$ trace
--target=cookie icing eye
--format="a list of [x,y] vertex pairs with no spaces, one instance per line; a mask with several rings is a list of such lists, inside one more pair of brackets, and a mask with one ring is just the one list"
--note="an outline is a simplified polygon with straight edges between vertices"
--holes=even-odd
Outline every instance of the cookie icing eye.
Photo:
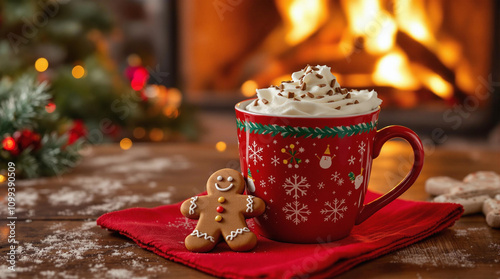
[[227,180],[230,182],[232,182],[234,180],[233,177],[229,176]]
[[223,177],[222,176],[218,176],[217,179],[218,181],[222,181],[223,179]]

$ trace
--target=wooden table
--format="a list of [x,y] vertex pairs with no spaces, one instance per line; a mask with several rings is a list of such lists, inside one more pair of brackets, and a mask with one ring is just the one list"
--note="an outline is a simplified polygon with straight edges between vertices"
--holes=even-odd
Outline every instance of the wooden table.
[[[128,239],[102,229],[95,225],[95,220],[104,213],[131,207],[151,207],[178,202],[204,190],[206,179],[215,170],[226,167],[238,168],[239,164],[236,146],[229,146],[225,152],[217,152],[213,145],[190,144],[137,144],[127,151],[121,151],[117,145],[96,146],[85,151],[85,159],[72,173],[59,177],[21,181],[17,182],[16,237],[20,242],[16,273],[7,272],[6,256],[9,249],[7,241],[9,230],[3,223],[0,229],[0,278],[57,278],[61,277],[74,278],[206,278],[211,276],[167,260],[139,247]],[[343,274],[338,278],[500,278],[500,231],[487,226],[481,214],[463,217],[453,227],[408,247],[364,263]],[[421,175],[414,186],[404,194],[403,198],[414,200],[426,200],[430,197],[424,191],[424,181],[431,176],[445,175],[460,179],[470,172],[482,170],[492,170],[500,173],[500,151],[471,149],[464,151],[438,149],[426,156],[426,162]],[[392,141],[385,146],[380,157],[375,161],[370,185],[371,190],[385,192],[393,186],[392,182],[401,178],[409,168],[409,147],[404,143]],[[5,203],[6,187],[3,183],[0,192],[2,202],[0,211],[3,221],[7,212]]]

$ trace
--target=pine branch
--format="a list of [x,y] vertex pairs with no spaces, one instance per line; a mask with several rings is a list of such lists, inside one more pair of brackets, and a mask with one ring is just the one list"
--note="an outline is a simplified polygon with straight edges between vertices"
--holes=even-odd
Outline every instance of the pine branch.
[[10,134],[22,128],[36,128],[37,124],[35,120],[44,118],[47,114],[45,107],[51,97],[47,92],[47,83],[42,83],[38,84],[33,77],[25,75],[13,82],[4,77],[0,82],[0,134]]

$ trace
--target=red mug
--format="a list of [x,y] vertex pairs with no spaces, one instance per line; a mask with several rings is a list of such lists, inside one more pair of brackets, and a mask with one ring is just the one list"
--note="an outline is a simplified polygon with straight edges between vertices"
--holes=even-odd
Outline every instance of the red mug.
[[[361,223],[406,191],[416,180],[423,166],[424,154],[422,143],[417,135],[410,129],[400,126],[389,126],[377,131],[377,125],[380,108],[366,113],[343,116],[324,116],[316,117],[266,115],[247,111],[246,107],[253,99],[239,102],[235,107],[241,169],[247,181],[247,192],[266,201],[266,212],[255,219],[256,232],[267,238],[279,241],[295,243],[314,243],[337,240],[348,236],[354,226]],[[377,158],[384,143],[393,138],[403,138],[412,146],[414,154],[414,163],[410,172],[402,181],[386,194],[368,204],[364,204],[364,197],[366,193],[373,159]]]

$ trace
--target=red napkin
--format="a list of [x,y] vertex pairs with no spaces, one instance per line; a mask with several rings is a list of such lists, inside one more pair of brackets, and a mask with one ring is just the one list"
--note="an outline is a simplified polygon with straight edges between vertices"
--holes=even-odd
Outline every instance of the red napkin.
[[[190,220],[182,216],[179,209],[181,203],[153,208],[133,208],[104,214],[97,220],[97,224],[105,228],[116,231],[134,240],[138,245],[170,260],[175,261],[215,276],[229,278],[266,277],[276,277],[289,278],[304,275],[317,278],[332,277],[348,270],[359,263],[372,259],[416,242],[452,226],[463,212],[462,206],[457,204],[419,202],[397,199],[354,228],[350,236],[342,240],[321,244],[294,244],[277,242],[261,237],[256,248],[249,252],[232,252],[225,243],[221,243],[209,253],[194,253],[187,250],[184,245],[184,239],[195,228],[197,220]],[[368,191],[367,202],[381,196]],[[253,220],[246,220],[250,229],[254,226]]]

